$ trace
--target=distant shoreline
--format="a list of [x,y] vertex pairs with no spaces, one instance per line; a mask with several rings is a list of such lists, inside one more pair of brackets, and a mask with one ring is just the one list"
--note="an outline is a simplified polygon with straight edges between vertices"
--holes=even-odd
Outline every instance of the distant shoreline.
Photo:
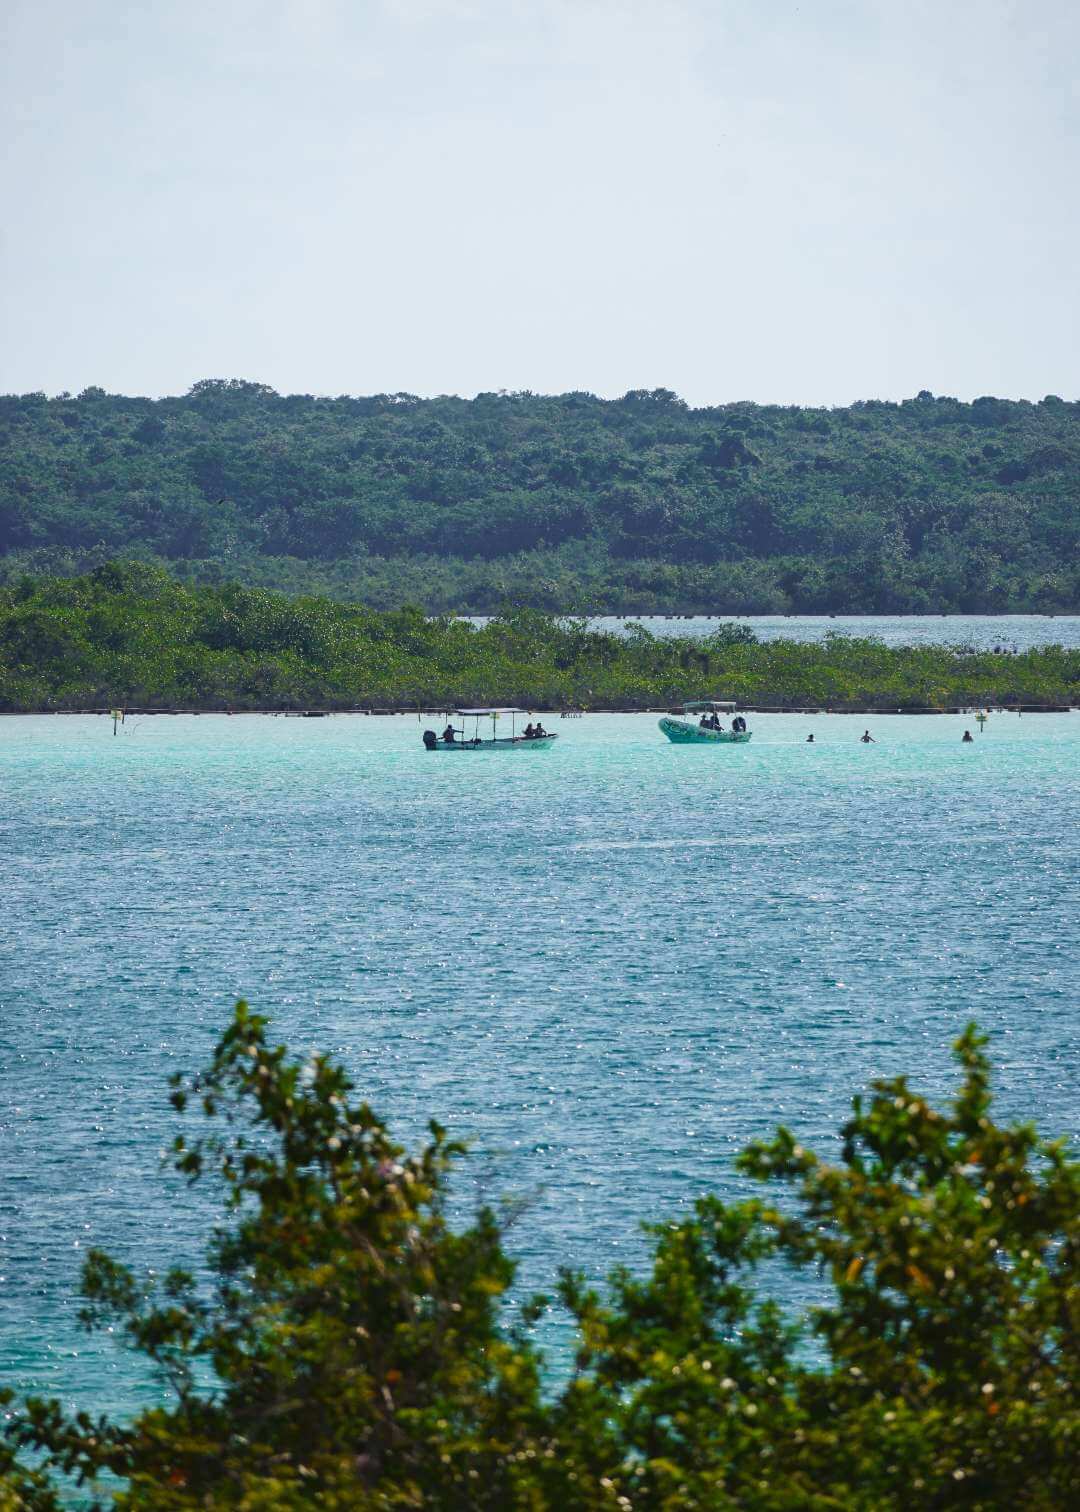
[[190,589],[149,566],[115,562],[79,579],[27,579],[0,595],[0,711],[101,713],[122,707],[149,713],[232,711],[295,714],[416,712],[495,704],[551,713],[666,711],[694,696],[732,700],[750,712],[930,713],[995,707],[1060,711],[1079,701],[1080,647],[1054,644],[1015,650],[1008,646],[889,646],[879,640],[838,635],[814,643],[784,638],[758,640],[747,626],[723,622],[705,637],[617,632],[520,609],[479,626],[461,619],[430,620],[416,607],[384,612],[323,599],[299,600],[236,586]]
[[[737,704],[740,711],[753,714],[882,716],[887,715],[920,716],[973,715],[981,709],[989,713],[1046,714],[1080,712],[1080,706],[1064,704],[1006,704],[991,702],[981,705],[944,706],[899,706],[883,703],[836,706],[811,704],[795,706],[757,701]],[[123,714],[135,717],[168,717],[213,715],[236,717],[255,715],[288,718],[439,716],[451,711],[450,704],[433,707],[317,707],[309,709],[272,707],[231,708],[219,706],[187,707],[124,707]],[[667,714],[683,712],[678,707],[609,705],[567,710],[541,702],[520,701],[522,710],[572,719],[598,714]],[[0,717],[81,716],[112,717],[113,708],[41,708],[0,711]]]

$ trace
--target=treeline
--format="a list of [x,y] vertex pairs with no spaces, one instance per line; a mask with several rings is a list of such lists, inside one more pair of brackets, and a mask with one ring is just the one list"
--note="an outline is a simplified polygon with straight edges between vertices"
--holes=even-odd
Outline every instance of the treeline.
[[971,612],[1080,610],[1080,403],[1049,396],[1038,403],[982,398],[969,403],[924,393],[900,404],[874,401],[830,410],[739,403],[693,410],[667,390],[633,392],[611,402],[586,394],[485,393],[472,400],[386,395],[363,398],[284,395],[252,382],[207,380],[182,397],[152,401],[88,389],[77,396],[0,396],[0,569],[9,579],[26,570],[75,573],[121,553],[167,564],[189,581],[212,584],[230,578],[295,592],[323,592],[388,608],[409,599],[431,612],[493,610],[513,602],[560,612]]
[[659,638],[631,621],[620,634],[592,629],[581,619],[551,617],[531,609],[510,611],[481,627],[454,616],[428,617],[415,607],[384,611],[315,597],[294,597],[241,586],[189,587],[148,564],[114,562],[78,578],[24,578],[0,591],[0,709],[8,712],[112,707],[235,709],[446,707],[492,702],[542,709],[650,708],[704,696],[729,697],[750,705],[901,708],[984,704],[1067,705],[1080,697],[1080,651],[1051,646],[1011,655],[940,646],[891,648],[873,640],[831,636],[822,645],[783,641],[759,643],[748,628],[727,623],[705,639]]
[[[923,1508],[1052,1512],[1074,1505],[1080,1452],[1080,1166],[1030,1127],[995,1122],[983,1043],[971,1028],[955,1047],[964,1072],[951,1106],[939,1111],[901,1079],[877,1083],[844,1126],[837,1159],[823,1160],[784,1128],[739,1156],[739,1173],[762,1184],[764,1196],[732,1205],[703,1196],[690,1216],[649,1226],[652,1268],[617,1271],[599,1292],[570,1268],[512,1324],[501,1303],[515,1273],[496,1214],[484,1208],[465,1229],[447,1221],[447,1182],[465,1151],[433,1123],[427,1146],[407,1154],[330,1059],[296,1061],[266,1038],[265,1023],[240,1003],[206,1073],[173,1081],[173,1105],[207,1119],[207,1131],[177,1136],[171,1158],[182,1177],[218,1188],[222,1211],[201,1277],[175,1267],[163,1252],[145,1277],[95,1250],[83,1270],[84,1325],[112,1332],[156,1368],[166,1392],[130,1422],[0,1393],[0,1506],[7,1512],[60,1512],[54,1469],[121,1512],[445,1509],[449,1512],[825,1512]],[[562,1389],[548,1390],[533,1325],[556,1306],[574,1325],[573,1370]],[[769,1293],[785,1268],[822,1277],[822,1305],[800,1317]]]

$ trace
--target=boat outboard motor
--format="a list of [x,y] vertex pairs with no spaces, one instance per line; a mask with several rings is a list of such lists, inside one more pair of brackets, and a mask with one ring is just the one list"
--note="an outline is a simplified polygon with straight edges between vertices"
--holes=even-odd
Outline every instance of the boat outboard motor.
[[423,731],[423,742],[427,750],[431,751],[437,749],[438,739],[436,732],[430,729]]

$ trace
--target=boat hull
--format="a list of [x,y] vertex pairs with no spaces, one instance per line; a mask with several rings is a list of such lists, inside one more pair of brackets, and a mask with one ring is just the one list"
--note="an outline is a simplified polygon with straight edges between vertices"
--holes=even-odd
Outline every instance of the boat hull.
[[457,752],[537,750],[549,748],[558,737],[555,733],[537,738],[509,737],[468,741],[440,742],[429,749],[433,751],[449,753]]
[[719,731],[701,728],[697,722],[666,716],[659,720],[659,728],[672,743],[728,744],[749,743],[752,731]]

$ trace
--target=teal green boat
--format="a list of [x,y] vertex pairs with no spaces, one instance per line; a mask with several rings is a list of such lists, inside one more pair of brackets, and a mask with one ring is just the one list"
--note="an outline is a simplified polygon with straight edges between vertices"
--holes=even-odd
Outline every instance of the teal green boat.
[[[736,706],[732,701],[700,700],[683,704],[681,713],[662,717],[659,721],[659,728],[672,743],[736,744],[750,742],[751,736],[742,717],[734,713]],[[720,722],[720,714],[733,715],[730,727],[726,729]]]

